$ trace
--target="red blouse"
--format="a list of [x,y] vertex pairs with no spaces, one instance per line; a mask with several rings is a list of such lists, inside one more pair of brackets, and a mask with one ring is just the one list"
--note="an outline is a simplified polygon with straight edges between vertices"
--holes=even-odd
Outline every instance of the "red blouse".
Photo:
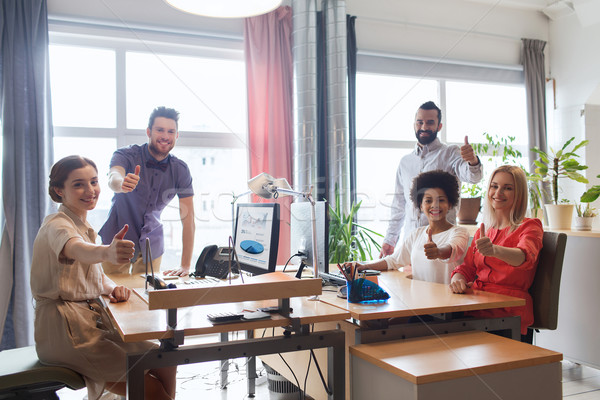
[[499,259],[491,256],[484,257],[476,250],[475,243],[480,237],[480,229],[476,231],[474,238],[465,256],[464,262],[455,268],[452,274],[461,273],[468,283],[474,281],[472,288],[526,299],[526,306],[474,311],[468,314],[480,317],[499,317],[514,315],[521,317],[521,334],[526,334],[528,326],[532,325],[534,317],[533,316],[532,299],[528,291],[534,279],[537,266],[538,256],[542,246],[543,228],[539,219],[526,218],[518,228],[511,232],[509,227],[499,230],[495,228],[486,228],[486,234],[494,245],[521,249],[525,255],[525,260],[521,265],[514,267]]

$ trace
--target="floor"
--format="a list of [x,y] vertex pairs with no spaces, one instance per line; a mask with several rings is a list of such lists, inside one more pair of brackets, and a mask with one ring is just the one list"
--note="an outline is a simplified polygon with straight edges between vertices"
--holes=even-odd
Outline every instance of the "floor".
[[[177,400],[195,400],[199,398],[208,399],[233,400],[248,399],[246,381],[246,365],[244,358],[232,360],[229,367],[229,384],[226,390],[220,390],[220,362],[210,362],[199,364],[180,366],[177,373],[178,388],[177,393]],[[574,400],[600,400],[600,370],[577,364],[565,359],[562,363],[563,377],[563,399]],[[293,393],[289,390],[279,390],[279,394],[269,390],[269,383],[273,386],[280,377],[269,375],[258,360],[257,365],[257,373],[259,377],[257,381],[255,399],[276,400],[298,399],[305,400],[298,392]],[[58,392],[60,400],[82,400],[87,399],[86,389],[75,391],[63,389]],[[208,335],[195,338],[196,343],[202,343],[215,340],[216,337]],[[103,396],[102,400],[119,400],[118,396]]]

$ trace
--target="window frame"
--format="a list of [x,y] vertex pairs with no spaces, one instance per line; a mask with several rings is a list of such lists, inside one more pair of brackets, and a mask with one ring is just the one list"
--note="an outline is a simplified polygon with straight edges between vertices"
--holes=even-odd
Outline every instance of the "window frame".
[[[71,127],[54,126],[54,136],[63,137],[97,137],[116,138],[118,148],[147,141],[145,129],[128,129],[126,122],[126,55],[128,51],[148,52],[179,56],[226,59],[244,61],[242,37],[195,34],[183,32],[159,32],[148,28],[130,27],[126,28],[62,21],[49,21],[49,44],[97,48],[115,51],[116,89],[116,128]],[[241,139],[240,131],[236,133],[228,132],[194,131],[180,130],[178,146],[217,148],[243,148],[247,146]]]

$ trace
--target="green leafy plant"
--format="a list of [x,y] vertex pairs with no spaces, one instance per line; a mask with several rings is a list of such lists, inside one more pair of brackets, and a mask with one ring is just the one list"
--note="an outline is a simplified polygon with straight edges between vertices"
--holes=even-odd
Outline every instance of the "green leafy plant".
[[474,198],[479,197],[481,197],[483,193],[482,185],[478,183],[479,184],[462,183],[461,186],[461,194],[465,196],[462,197]]
[[[600,185],[594,185],[585,192],[582,195],[580,199],[581,202],[589,203],[595,201],[600,195]],[[597,178],[600,178],[600,175],[598,175]]]
[[348,261],[366,261],[371,259],[381,251],[381,245],[373,237],[384,238],[382,235],[355,222],[356,215],[363,201],[353,204],[348,214],[342,210],[338,188],[336,186],[335,194],[334,208],[329,203],[329,263],[340,263]]
[[539,181],[535,179],[534,175],[531,174],[526,171],[525,172],[527,180],[529,197],[529,204],[530,208],[533,212],[532,215],[536,215],[536,210],[541,209],[544,201],[546,191]]
[[[486,161],[493,168],[487,168],[490,172],[498,166],[504,164],[510,164],[519,165],[519,160],[522,156],[521,152],[513,147],[512,143],[516,140],[515,136],[501,136],[484,132],[483,135],[484,141],[471,144],[475,152],[480,158],[481,162]],[[461,186],[461,193],[468,197],[475,198],[484,196],[486,191],[483,186],[488,179],[483,179],[478,183],[474,184],[464,183]]]
[[572,137],[564,144],[560,150],[556,151],[550,148],[551,152],[550,155],[536,147],[530,150],[539,155],[539,159],[534,161],[536,166],[535,173],[531,179],[541,182],[550,181],[552,186],[552,200],[554,204],[558,204],[559,200],[559,178],[568,178],[581,183],[588,183],[588,180],[578,172],[589,168],[581,164],[576,160],[580,156],[575,152],[588,144],[588,140],[584,140],[574,146],[571,150],[567,150],[576,137]]
[[578,217],[596,217],[597,215],[597,211],[594,207],[590,207],[590,203],[586,203],[586,205],[584,209],[582,204],[576,204],[576,210]]

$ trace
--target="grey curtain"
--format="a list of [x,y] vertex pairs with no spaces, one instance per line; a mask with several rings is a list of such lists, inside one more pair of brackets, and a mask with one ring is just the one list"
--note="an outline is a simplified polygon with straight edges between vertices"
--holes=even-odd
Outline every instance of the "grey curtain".
[[[544,50],[546,43],[545,41],[530,39],[522,39],[523,44],[521,57],[524,69],[524,74],[526,93],[526,98],[528,121],[529,143],[530,148],[536,146],[542,150],[547,151],[546,117],[545,74],[545,61]],[[530,163],[530,173],[534,170],[533,163]]]
[[1,348],[22,347],[33,343],[33,306],[29,282],[33,241],[44,217],[49,212],[50,202],[46,187],[53,154],[49,75],[47,0],[0,0],[0,113],[2,136],[2,193],[3,217],[0,221],[2,232],[0,251],[0,319],[2,337]]

